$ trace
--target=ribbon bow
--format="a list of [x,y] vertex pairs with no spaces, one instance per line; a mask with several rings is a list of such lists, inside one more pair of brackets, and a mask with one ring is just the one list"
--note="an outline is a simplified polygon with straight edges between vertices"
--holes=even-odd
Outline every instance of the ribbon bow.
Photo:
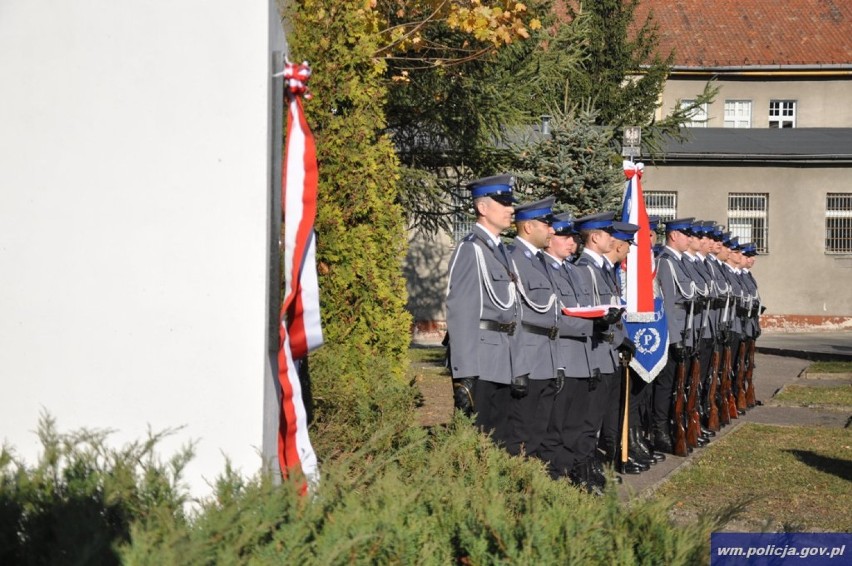
[[309,65],[306,60],[299,64],[292,63],[286,59],[283,71],[273,75],[274,77],[283,76],[289,91],[292,95],[301,96],[309,100],[313,97],[308,90],[306,84],[311,75],[311,70]]
[[644,163],[640,162],[635,164],[630,161],[624,161],[623,166],[626,178],[629,180],[636,176],[641,179],[644,167]]

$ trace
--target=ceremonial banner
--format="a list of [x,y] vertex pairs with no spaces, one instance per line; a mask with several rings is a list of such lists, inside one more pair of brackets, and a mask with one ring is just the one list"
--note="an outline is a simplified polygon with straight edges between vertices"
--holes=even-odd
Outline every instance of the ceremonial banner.
[[627,335],[635,343],[636,351],[630,365],[644,381],[651,382],[667,363],[668,333],[662,298],[658,296],[654,279],[654,261],[651,245],[651,233],[641,185],[644,164],[624,160],[624,169],[627,180],[622,211],[622,220],[640,226],[634,238],[636,245],[632,246],[621,270],[623,274],[622,299],[626,307],[624,319]]
[[280,345],[278,357],[278,376],[280,387],[279,439],[278,446],[279,463],[283,478],[297,470],[303,474],[307,481],[305,488],[318,482],[319,474],[316,457],[308,435],[306,414],[299,377],[300,365],[309,352],[323,343],[319,309],[319,294],[316,270],[314,220],[315,222],[318,174],[314,141],[304,116],[302,105],[302,96],[309,98],[305,84],[311,72],[306,62],[296,66],[288,62],[283,73],[288,107],[285,153],[282,180],[282,205],[284,217],[284,232],[285,260],[284,275],[285,291],[280,316]]

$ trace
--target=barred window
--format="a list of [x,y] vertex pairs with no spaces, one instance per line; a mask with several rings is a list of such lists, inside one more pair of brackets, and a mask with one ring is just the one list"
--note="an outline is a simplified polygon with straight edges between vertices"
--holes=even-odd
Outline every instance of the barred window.
[[769,128],[792,128],[796,127],[796,101],[790,100],[771,100],[769,108]]
[[659,216],[662,222],[675,219],[677,214],[677,192],[663,191],[645,191],[644,197],[647,214],[650,216]]
[[760,253],[768,253],[768,194],[750,193],[729,193],[728,200],[728,228],[732,236],[737,236],[740,243],[753,243]]
[[826,229],[825,252],[829,254],[847,254],[852,253],[852,193],[828,193],[826,201]]
[[471,232],[476,221],[475,216],[472,211],[470,193],[468,187],[459,187],[458,192],[453,193],[452,201],[454,213],[453,214],[453,238],[454,242],[458,242]]
[[[689,116],[689,120],[684,125],[688,127],[701,127],[706,128],[708,119],[708,105],[704,103],[693,109]],[[686,100],[681,100],[680,107],[685,108],[695,103],[695,100],[691,99],[684,99]]]
[[751,128],[751,112],[752,104],[750,100],[726,100],[724,104],[724,127],[729,128]]

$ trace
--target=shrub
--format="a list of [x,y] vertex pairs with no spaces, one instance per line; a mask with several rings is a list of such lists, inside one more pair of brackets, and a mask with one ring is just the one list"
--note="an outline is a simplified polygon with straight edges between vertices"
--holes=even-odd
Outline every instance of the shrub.
[[44,451],[33,468],[17,460],[7,446],[0,451],[0,564],[118,564],[116,545],[129,540],[131,523],[165,515],[178,524],[184,522],[183,505],[189,499],[180,483],[181,472],[194,453],[190,445],[164,464],[157,459],[154,449],[158,442],[173,431],[150,434],[146,441],[131,443],[119,449],[111,449],[105,444],[110,431],[85,430],[66,434],[57,433],[54,419],[45,415],[40,420],[38,435]]
[[357,451],[324,467],[321,485],[313,496],[300,497],[294,484],[277,488],[262,478],[246,482],[234,477],[222,479],[219,491],[193,523],[141,523],[133,529],[132,541],[121,550],[127,564],[184,564],[279,563],[283,561],[302,564],[497,564],[693,564],[705,561],[709,551],[709,532],[719,524],[705,517],[692,524],[676,526],[669,521],[667,502],[637,500],[622,505],[613,491],[600,500],[580,492],[565,482],[552,481],[539,462],[510,456],[474,430],[469,421],[460,416],[447,429],[410,429],[392,451],[384,448],[395,431],[380,430]]

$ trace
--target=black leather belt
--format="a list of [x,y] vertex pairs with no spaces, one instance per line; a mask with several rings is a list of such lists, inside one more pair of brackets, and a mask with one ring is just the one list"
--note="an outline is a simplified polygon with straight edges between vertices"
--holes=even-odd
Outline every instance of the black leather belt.
[[516,324],[515,322],[507,323],[499,323],[495,321],[485,320],[481,320],[478,327],[482,330],[487,330],[505,333],[509,335],[513,335],[515,330]]
[[726,303],[726,300],[721,298],[714,298],[716,299],[712,299],[710,304],[714,308],[724,308]]
[[551,340],[555,340],[558,336],[558,332],[559,330],[557,326],[547,328],[535,326],[527,323],[522,323],[523,328],[527,332],[538,335],[547,336]]

